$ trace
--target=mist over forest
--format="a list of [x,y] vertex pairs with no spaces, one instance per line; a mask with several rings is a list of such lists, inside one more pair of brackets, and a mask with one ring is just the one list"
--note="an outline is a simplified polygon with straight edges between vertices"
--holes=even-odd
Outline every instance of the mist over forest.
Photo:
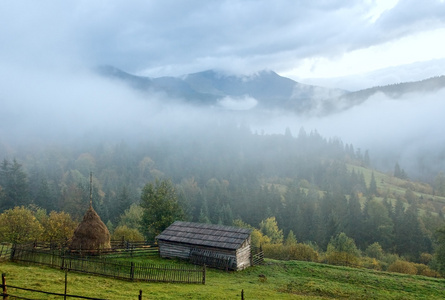
[[[45,76],[37,72],[3,73],[4,88],[1,95],[3,116],[0,122],[1,196],[0,209],[4,211],[20,205],[39,207],[48,211],[63,211],[79,221],[88,204],[88,175],[93,172],[93,203],[97,212],[110,228],[120,225],[140,201],[145,184],[159,180],[172,180],[186,220],[231,225],[236,219],[255,227],[273,217],[284,235],[294,234],[298,241],[313,242],[324,250],[332,237],[342,232],[354,239],[361,250],[378,241],[384,250],[418,260],[422,252],[432,253],[433,231],[443,223],[443,205],[437,197],[445,196],[445,180],[437,181],[444,164],[444,137],[440,134],[445,91],[441,89],[433,93],[410,93],[394,99],[379,92],[359,103],[345,109],[333,109],[331,113],[306,113],[262,106],[261,100],[248,95],[239,97],[225,96],[210,105],[191,103],[182,97],[172,98],[164,91],[136,89],[125,82],[100,75],[96,71],[78,70],[50,72]],[[431,185],[402,185],[406,193],[398,193],[385,186],[407,178],[427,180]],[[378,190],[374,170],[390,174],[386,179],[379,175]],[[426,211],[422,218],[418,217],[418,208]]]
[[[227,96],[219,99],[219,105],[194,105],[180,98],[175,98],[158,91],[143,91],[136,89],[121,81],[108,78],[88,69],[53,70],[43,73],[32,69],[20,70],[4,68],[0,75],[4,86],[0,96],[2,103],[2,116],[0,124],[1,157],[9,159],[23,157],[23,153],[32,149],[44,148],[48,145],[62,145],[77,148],[84,145],[84,151],[88,152],[90,146],[104,142],[111,143],[125,142],[133,146],[147,141],[164,140],[184,141],[213,138],[212,132],[217,128],[222,131],[226,127],[242,127],[253,134],[266,135],[284,135],[287,129],[295,137],[302,128],[307,132],[316,131],[325,139],[338,139],[359,149],[369,151],[372,166],[384,172],[392,172],[395,164],[399,163],[407,172],[411,178],[432,181],[437,174],[445,169],[445,137],[442,133],[445,89],[441,89],[430,92],[414,92],[395,98],[377,92],[358,105],[325,114],[314,113],[317,107],[306,113],[299,113],[284,109],[254,109],[258,101],[249,95],[235,98]],[[264,151],[260,148],[255,148],[250,155]],[[343,103],[339,101],[335,104],[341,107]],[[311,99],[315,104],[318,99]]]

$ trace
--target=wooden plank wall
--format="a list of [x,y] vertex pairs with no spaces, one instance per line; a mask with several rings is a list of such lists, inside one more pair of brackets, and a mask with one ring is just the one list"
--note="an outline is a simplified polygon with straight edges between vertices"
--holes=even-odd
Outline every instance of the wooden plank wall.
[[[250,238],[242,245],[242,247],[236,250],[223,249],[201,246],[197,246],[165,241],[158,241],[160,253],[160,256],[166,258],[174,258],[176,257],[184,259],[191,259],[191,252],[198,250],[202,252],[203,259],[198,259],[195,252],[194,262],[205,261],[204,256],[211,258],[212,257],[216,257],[215,261],[216,265],[212,266],[210,263],[206,263],[211,267],[221,268],[221,264],[218,259],[227,259],[227,261],[235,262],[230,264],[229,269],[240,270],[247,268],[251,265],[251,255]],[[207,262],[211,262],[212,260],[208,258]]]

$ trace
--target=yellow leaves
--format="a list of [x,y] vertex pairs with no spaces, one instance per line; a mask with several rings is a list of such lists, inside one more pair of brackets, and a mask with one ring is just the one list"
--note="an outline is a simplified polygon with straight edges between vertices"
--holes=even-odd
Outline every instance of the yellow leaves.
[[14,243],[25,243],[37,240],[48,240],[56,241],[69,239],[72,235],[77,225],[68,213],[52,211],[48,216],[44,210],[39,209],[35,211],[23,206],[8,210],[7,210],[0,214],[0,241]]
[[127,241],[143,241],[144,239],[143,235],[136,229],[134,228],[130,228],[125,225],[121,226],[118,226],[114,231],[112,236],[112,240],[121,240],[122,238]]
[[262,245],[269,244],[271,243],[271,239],[268,236],[264,235],[263,235],[261,231],[257,229],[253,229],[253,230],[251,233],[251,246],[259,248],[261,244]]
[[44,240],[51,241],[49,240],[56,241],[63,240],[71,238],[77,225],[76,221],[73,221],[71,217],[68,213],[62,212],[58,212],[52,211],[49,215],[49,217],[45,219],[42,223],[44,229],[43,238]]
[[42,226],[33,214],[31,210],[28,209],[23,206],[15,207],[15,208],[4,211],[0,216],[0,239],[2,242],[19,243],[24,243],[33,241],[39,238],[43,230]]

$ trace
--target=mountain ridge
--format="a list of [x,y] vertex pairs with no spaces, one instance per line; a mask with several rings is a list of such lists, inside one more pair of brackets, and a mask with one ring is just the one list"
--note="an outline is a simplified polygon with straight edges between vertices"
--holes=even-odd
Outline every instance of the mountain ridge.
[[405,94],[418,92],[425,93],[436,91],[445,87],[445,76],[439,76],[425,79],[420,81],[406,82],[382,86],[378,86],[352,92],[313,85],[304,84],[282,76],[273,71],[267,70],[260,71],[251,75],[237,75],[227,74],[212,69],[188,74],[178,77],[168,76],[152,78],[134,75],[123,71],[111,66],[103,66],[98,69],[99,74],[105,77],[117,79],[140,91],[147,92],[155,92],[165,94],[168,98],[179,99],[191,104],[200,105],[207,105],[232,109],[221,105],[221,100],[228,98],[235,102],[240,101],[247,97],[254,98],[257,104],[247,109],[270,109],[292,111],[298,114],[327,115],[349,109],[366,101],[372,96],[379,93],[391,98],[398,98]]

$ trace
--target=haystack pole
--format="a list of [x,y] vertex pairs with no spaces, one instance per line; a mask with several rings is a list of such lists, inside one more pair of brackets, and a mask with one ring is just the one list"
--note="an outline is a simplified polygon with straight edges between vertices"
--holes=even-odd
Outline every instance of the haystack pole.
[[84,216],[83,219],[74,232],[69,248],[71,252],[84,253],[91,253],[89,254],[97,253],[101,251],[111,249],[110,240],[110,234],[108,229],[94,209],[92,201],[92,172],[90,172],[90,188],[89,207]]

